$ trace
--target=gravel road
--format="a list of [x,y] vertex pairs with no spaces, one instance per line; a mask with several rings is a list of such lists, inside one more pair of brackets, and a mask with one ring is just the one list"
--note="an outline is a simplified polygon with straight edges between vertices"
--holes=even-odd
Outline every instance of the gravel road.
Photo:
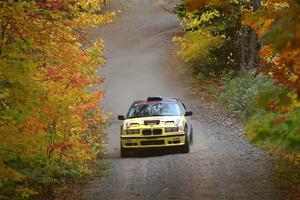
[[[272,167],[268,156],[249,144],[243,137],[243,133],[235,122],[212,108],[205,108],[196,104],[189,96],[185,95],[179,87],[170,81],[166,63],[171,44],[171,38],[179,29],[179,22],[177,18],[163,9],[164,5],[157,0],[111,0],[108,9],[118,9],[122,11],[114,24],[95,29],[95,34],[103,34],[106,47],[105,55],[107,62],[106,67],[99,70],[100,75],[106,78],[104,86],[106,97],[103,103],[103,110],[114,113],[108,133],[109,137],[108,155],[110,171],[106,176],[93,180],[84,188],[83,197],[89,200],[118,200],[141,199],[154,200],[159,199],[164,200],[168,199],[193,200],[274,200],[279,199],[279,193],[272,185]],[[143,156],[138,155],[130,158],[121,159],[119,149],[119,131],[120,123],[116,119],[117,115],[126,113],[132,101],[158,95],[174,97],[178,97],[184,100],[194,112],[192,119],[194,130],[194,143],[189,154],[171,154],[167,152],[150,154]]]

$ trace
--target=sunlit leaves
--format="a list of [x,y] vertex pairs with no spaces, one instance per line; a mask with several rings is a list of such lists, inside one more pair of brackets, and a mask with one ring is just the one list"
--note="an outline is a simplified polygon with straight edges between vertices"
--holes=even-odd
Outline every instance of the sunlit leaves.
[[[64,184],[66,177],[79,179],[91,172],[88,166],[103,150],[105,135],[103,131],[107,118],[98,107],[102,96],[102,91],[92,91],[87,88],[100,85],[103,81],[96,73],[97,68],[105,63],[102,55],[104,47],[102,39],[90,41],[87,28],[111,22],[115,14],[102,12],[102,1],[97,0],[61,1],[14,1],[6,0],[0,2],[0,125],[0,184],[3,188],[3,195],[13,198],[26,199],[38,195],[50,195],[54,188]],[[49,190],[47,194],[43,194],[45,186]]]
[[[269,0],[262,4],[262,8],[256,12],[246,15],[244,22],[256,29],[260,36],[261,41],[268,45],[268,49],[273,49],[273,55],[270,55],[270,51],[265,51],[265,46],[261,52],[262,58],[267,61],[269,67],[269,71],[278,82],[288,85],[293,89],[295,89],[298,94],[300,93],[299,67],[300,61],[299,59],[300,55],[299,50],[300,52],[300,24],[299,12],[300,10],[299,5],[297,5],[295,1],[282,0],[274,1]],[[277,57],[271,65],[269,57],[273,57]]]
[[176,53],[180,56],[187,62],[195,62],[201,60],[202,63],[211,62],[211,63],[216,61],[216,59],[211,53],[212,49],[220,48],[223,44],[224,40],[222,37],[218,36],[213,36],[209,31],[203,30],[197,30],[197,31],[185,33],[187,34],[183,37],[174,37],[173,40],[178,47],[179,47],[179,51]]
[[299,15],[300,9],[298,1],[288,0],[267,0],[262,2],[260,10],[246,14],[243,22],[256,30],[263,45],[260,51],[261,59],[261,66],[263,71],[274,79],[280,84],[284,85],[288,88],[283,91],[275,91],[261,94],[256,105],[270,112],[266,115],[254,117],[252,121],[248,124],[247,132],[250,138],[255,142],[270,141],[279,145],[295,150],[299,150],[300,144],[300,139],[299,135],[300,131],[299,123],[300,117],[299,113],[300,109],[299,97],[300,91],[300,42],[300,19]]
[[[240,7],[247,2],[243,1],[221,1],[217,0],[213,1],[202,0],[198,1],[190,0],[178,5],[174,8],[182,20],[181,24],[186,32],[184,37],[175,37],[176,44],[179,48],[178,54],[187,62],[192,62],[193,65],[198,65],[194,67],[199,69],[199,65],[206,67],[202,68],[211,71],[220,71],[224,69],[231,69],[240,67],[238,62],[241,60],[239,51],[241,46],[239,43],[241,39],[240,33],[241,29],[241,25],[240,21],[241,17]],[[248,29],[244,31],[248,34]]]

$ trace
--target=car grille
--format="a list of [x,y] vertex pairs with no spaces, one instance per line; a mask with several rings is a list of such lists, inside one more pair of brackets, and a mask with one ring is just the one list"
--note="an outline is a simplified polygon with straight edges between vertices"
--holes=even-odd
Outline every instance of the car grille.
[[153,129],[152,133],[153,131],[153,135],[161,135],[162,133],[162,129]]
[[152,129],[154,130],[148,129],[144,129],[143,131],[142,129],[142,134],[145,135],[161,135],[162,133],[162,129]]
[[143,146],[150,145],[163,145],[164,144],[164,140],[153,140],[151,141],[141,141],[141,145],[145,145]]
[[144,123],[146,125],[156,125],[160,124],[160,120],[145,120]]
[[151,135],[152,134],[152,130],[150,129],[146,129],[142,131],[143,135]]

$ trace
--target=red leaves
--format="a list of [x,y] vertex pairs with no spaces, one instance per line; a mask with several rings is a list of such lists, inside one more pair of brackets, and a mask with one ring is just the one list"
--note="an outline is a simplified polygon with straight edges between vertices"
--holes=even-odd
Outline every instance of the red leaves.
[[285,115],[284,115],[280,118],[282,122],[283,122],[287,120],[287,116]]
[[277,102],[273,100],[274,101],[272,101],[268,104],[268,108],[271,110],[274,110],[276,108]]
[[216,0],[187,0],[186,3],[187,1],[187,5],[189,9],[189,10],[193,11],[194,10],[200,9],[208,5],[214,6],[215,7],[222,7],[222,9],[229,9],[230,7],[230,3],[226,2],[228,1]]
[[69,78],[71,78],[70,85],[71,87],[78,88],[83,88],[87,86],[88,86],[93,83],[93,81],[88,79],[88,78],[85,74],[79,73],[74,73],[72,77]]
[[[295,1],[289,1],[289,5],[286,0],[267,0],[264,7],[263,5],[258,11],[246,15],[244,22],[254,28],[265,44],[260,51],[260,54],[263,61],[261,65],[266,73],[271,73],[273,78],[279,83],[287,85],[292,91],[296,91],[299,96],[300,94],[300,74],[299,70],[300,58],[300,28],[299,7]],[[265,69],[268,68],[268,71]]]
[[285,74],[284,75],[283,71],[279,70],[275,70],[277,71],[272,72],[272,77],[276,80],[277,80],[278,83],[283,83],[283,84],[287,82],[287,80]]
[[71,149],[73,145],[68,143],[61,143],[59,144],[55,144],[53,145],[53,149],[56,150],[65,151]]
[[280,124],[280,122],[276,120],[273,120],[274,127],[275,126],[279,126]]
[[52,66],[47,69],[46,78],[54,81],[58,81],[62,79],[63,78],[60,74],[60,71],[58,67]]
[[55,10],[62,8],[64,6],[64,2],[58,1],[49,1],[45,2],[37,2],[36,5],[38,8],[51,8]]
[[45,76],[45,80],[57,82],[61,82],[67,85],[72,88],[77,88],[81,89],[91,85],[94,84],[102,84],[104,81],[104,79],[98,78],[96,78],[96,76],[94,81],[89,75],[84,73],[72,66],[61,66],[57,65],[59,66],[51,66],[49,67],[44,75]]
[[[2,38],[3,60],[0,74],[5,74],[5,81],[1,86],[2,103],[0,131],[2,137],[0,141],[0,168],[10,169],[9,173],[0,173],[3,178],[1,184],[13,184],[4,193],[0,191],[0,196],[8,194],[14,199],[24,195],[16,192],[17,188],[30,188],[23,194],[29,199],[41,196],[47,198],[54,195],[49,192],[44,196],[45,187],[55,179],[57,184],[51,185],[55,195],[60,196],[61,188],[68,173],[57,173],[61,166],[69,166],[65,170],[75,171],[82,177],[93,171],[88,168],[97,154],[101,153],[104,137],[103,125],[104,118],[98,105],[103,93],[101,92],[95,94],[85,88],[93,84],[101,84],[103,80],[97,78],[96,69],[100,64],[104,64],[102,56],[103,45],[100,37],[99,44],[91,52],[88,48],[89,41],[82,41],[89,38],[88,33],[89,27],[106,22],[111,19],[112,14],[99,13],[99,2],[92,0],[52,0],[18,1],[12,1],[4,1],[2,12],[2,23],[5,33]],[[22,173],[31,174],[21,179],[15,176],[21,177]],[[47,181],[43,186],[39,185],[40,181]],[[7,161],[11,162],[11,166],[7,166]],[[5,153],[9,150],[10,154]],[[41,177],[40,174],[46,175]]]
[[288,118],[287,115],[283,114],[281,117],[277,117],[273,119],[273,124],[274,126],[278,126],[282,124],[284,121],[285,123]]

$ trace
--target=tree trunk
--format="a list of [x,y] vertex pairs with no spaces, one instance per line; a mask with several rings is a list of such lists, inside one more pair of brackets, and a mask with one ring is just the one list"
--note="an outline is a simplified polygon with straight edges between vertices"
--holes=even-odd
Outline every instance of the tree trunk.
[[[240,65],[241,71],[244,71],[255,68],[258,61],[259,56],[258,55],[258,51],[257,51],[259,46],[258,39],[256,32],[252,29],[241,24],[240,33],[241,34],[240,39]],[[256,10],[260,9],[260,6],[261,0],[255,0],[251,2],[251,4],[254,8],[254,10]]]

